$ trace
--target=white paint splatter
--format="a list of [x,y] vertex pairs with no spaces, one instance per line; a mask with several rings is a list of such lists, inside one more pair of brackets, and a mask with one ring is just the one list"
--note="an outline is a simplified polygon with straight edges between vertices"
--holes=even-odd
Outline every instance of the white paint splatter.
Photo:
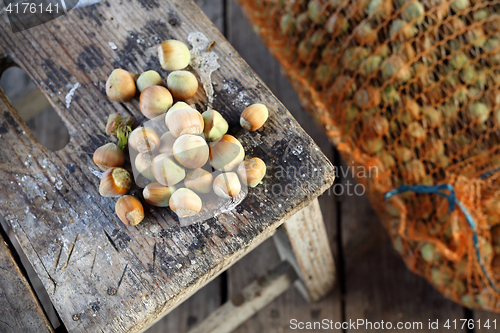
[[154,235],[160,232],[161,230],[161,228],[156,224],[152,224],[150,227],[150,232]]
[[233,95],[231,94],[236,94],[238,91],[238,87],[237,87],[230,81],[228,82],[223,84],[223,88],[227,93]]
[[105,172],[101,172],[90,167],[89,168],[90,172],[94,175],[100,179],[101,179],[104,173]]
[[191,52],[191,60],[190,64],[198,74],[205,90],[209,103],[213,103],[214,88],[211,79],[211,74],[220,67],[219,63],[217,61],[219,57],[212,51],[207,51],[207,49],[212,42],[213,41],[209,39],[202,33],[198,31],[197,32],[193,32],[188,35],[188,40],[192,46]]
[[303,147],[300,145],[296,146],[292,151],[293,156],[294,155],[298,155],[302,153],[303,151]]
[[42,204],[41,208],[45,210],[51,211],[54,205],[54,201],[53,200],[49,200],[51,201],[48,201],[43,204]]
[[251,102],[250,102],[248,94],[246,91],[241,91],[238,93],[237,100],[240,104],[246,105],[244,106],[249,106]]
[[29,199],[33,199],[39,197],[46,197],[46,192],[37,185],[39,181],[42,177],[38,174],[33,173],[32,176],[25,175],[21,176],[18,174],[15,175],[18,185],[23,188]]
[[76,89],[80,87],[80,83],[78,81],[71,89],[68,94],[67,94],[65,98],[66,104],[66,108],[70,108],[69,107],[72,101],[72,98],[76,90]]

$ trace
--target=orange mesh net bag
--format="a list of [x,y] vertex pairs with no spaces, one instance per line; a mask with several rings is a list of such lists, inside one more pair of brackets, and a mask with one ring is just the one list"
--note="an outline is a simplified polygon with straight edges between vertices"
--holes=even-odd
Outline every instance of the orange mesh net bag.
[[425,277],[444,295],[465,306],[500,311],[500,43],[500,3],[477,0],[356,0],[239,0],[256,31],[282,65],[284,72],[298,93],[303,104],[337,147],[346,161],[353,161],[353,167],[378,171],[369,178],[359,178],[390,235],[395,249],[412,271]]

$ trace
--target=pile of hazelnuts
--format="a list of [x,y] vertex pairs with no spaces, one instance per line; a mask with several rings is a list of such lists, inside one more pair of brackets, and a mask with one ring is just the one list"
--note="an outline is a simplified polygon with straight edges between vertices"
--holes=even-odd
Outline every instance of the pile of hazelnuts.
[[[168,40],[161,43],[158,49],[158,55],[162,68],[170,72],[165,83],[156,71],[150,70],[135,76],[123,69],[114,69],[106,83],[106,94],[111,100],[122,103],[132,100],[138,91],[140,92],[139,103],[141,113],[149,119],[163,122],[168,130],[160,134],[153,126],[140,126],[132,131],[133,118],[111,115],[107,127],[107,133],[117,134],[120,144],[109,143],[97,148],[93,157],[95,164],[104,171],[99,188],[99,193],[105,197],[119,197],[115,207],[116,214],[125,225],[134,226],[144,219],[144,207],[139,199],[128,194],[134,182],[131,174],[123,166],[125,162],[124,151],[128,145],[134,173],[148,181],[143,190],[144,200],[151,205],[161,207],[169,207],[180,219],[194,216],[201,211],[203,203],[199,195],[213,192],[220,198],[234,200],[240,193],[243,184],[249,187],[256,187],[266,174],[266,165],[259,157],[245,159],[245,151],[238,139],[227,133],[229,127],[227,122],[218,111],[210,109],[201,113],[185,102],[196,94],[198,87],[198,81],[195,75],[185,69],[190,63],[191,55],[187,46],[182,42],[175,40]],[[268,108],[262,104],[253,104],[244,109],[240,118],[240,125],[247,130],[254,131],[262,127],[268,117]],[[219,174],[214,178],[213,173]]]

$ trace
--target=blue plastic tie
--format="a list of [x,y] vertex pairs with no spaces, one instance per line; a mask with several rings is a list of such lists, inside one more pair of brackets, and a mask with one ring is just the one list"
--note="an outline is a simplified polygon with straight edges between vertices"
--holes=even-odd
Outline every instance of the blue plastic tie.
[[480,174],[480,179],[484,179],[487,178],[500,171],[500,168],[496,168],[498,169],[494,169],[486,172],[481,175]]
[[[477,227],[472,216],[468,211],[461,201],[456,198],[455,192],[453,187],[451,184],[431,185],[419,185],[411,186],[404,184],[397,189],[391,190],[384,195],[384,199],[386,200],[393,196],[404,192],[411,191],[417,193],[421,193],[436,194],[447,198],[448,202],[448,212],[450,213],[454,210],[456,205],[458,205],[465,217],[469,225],[473,232],[473,241],[476,252],[476,255],[483,272],[491,286],[498,292],[500,293],[500,289],[492,280],[487,272],[480,253],[477,231]],[[446,190],[450,192],[449,194],[441,191]]]

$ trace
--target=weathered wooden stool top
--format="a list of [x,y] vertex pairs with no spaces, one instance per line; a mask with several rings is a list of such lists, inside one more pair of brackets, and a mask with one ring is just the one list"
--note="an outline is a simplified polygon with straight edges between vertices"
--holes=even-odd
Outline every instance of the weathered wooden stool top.
[[[311,139],[192,1],[109,0],[89,7],[75,9],[54,21],[19,33],[12,33],[3,13],[0,38],[0,72],[14,62],[30,73],[65,123],[71,136],[69,144],[58,152],[49,152],[36,141],[4,95],[0,93],[0,208],[48,292],[55,307],[68,330],[74,332],[134,332],[143,330],[272,234],[281,223],[328,188],[333,182],[333,167]],[[151,69],[157,70],[165,78],[167,73],[159,67],[156,50],[162,40],[174,38],[187,43],[188,33],[199,31],[216,42],[212,50],[219,56],[220,68],[212,74],[215,96],[214,102],[209,104],[202,88],[192,100],[202,111],[209,106],[221,112],[232,127],[237,127],[242,109],[249,103],[262,102],[272,111],[264,128],[256,132],[238,130],[233,134],[241,140],[248,155],[261,157],[268,166],[268,173],[261,185],[253,189],[237,208],[195,225],[181,228],[166,210],[145,206],[147,217],[138,227],[125,227],[114,214],[115,198],[102,198],[98,192],[99,180],[88,167],[93,168],[92,153],[99,146],[109,141],[103,129],[108,115],[116,112],[134,116],[139,123],[145,120],[140,113],[137,100],[124,104],[112,102],[105,96],[105,80],[113,68],[120,67],[136,73]],[[135,187],[131,194],[139,194],[141,189]]]

